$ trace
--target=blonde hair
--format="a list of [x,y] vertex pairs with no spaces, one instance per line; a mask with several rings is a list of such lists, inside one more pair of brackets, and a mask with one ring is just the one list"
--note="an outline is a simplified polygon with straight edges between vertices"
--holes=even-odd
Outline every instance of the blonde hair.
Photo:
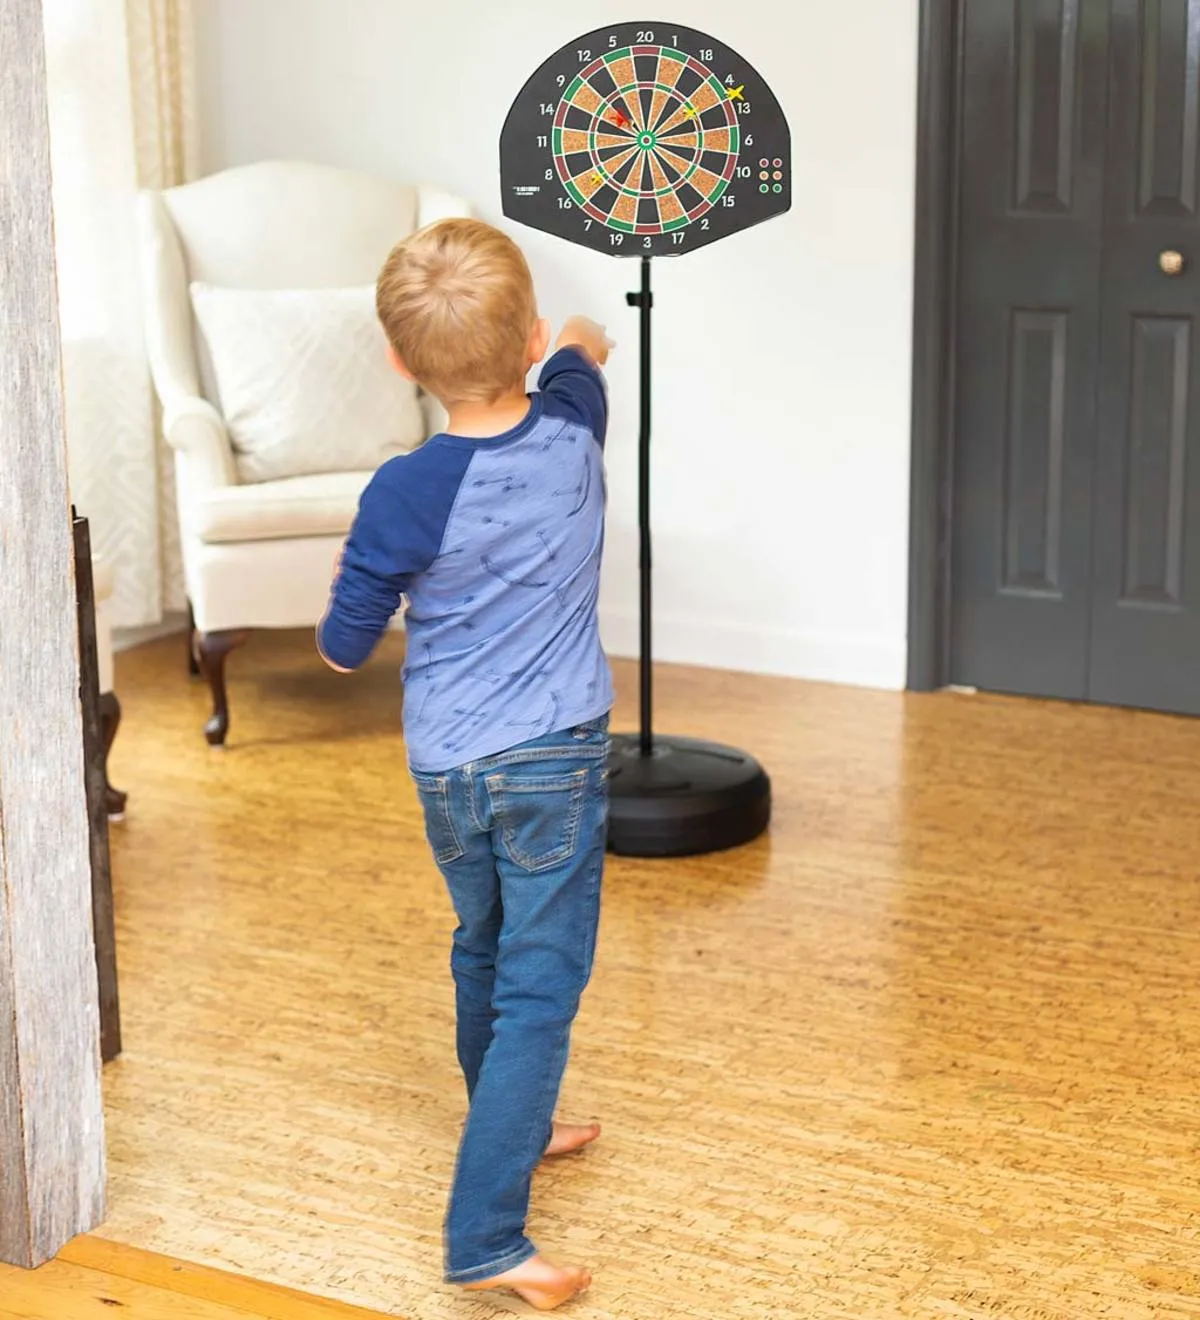
[[377,282],[376,311],[391,344],[417,382],[445,403],[490,402],[523,383],[530,334],[538,317],[531,275],[523,254],[513,241],[494,227],[473,219],[446,219],[418,231],[392,249]]

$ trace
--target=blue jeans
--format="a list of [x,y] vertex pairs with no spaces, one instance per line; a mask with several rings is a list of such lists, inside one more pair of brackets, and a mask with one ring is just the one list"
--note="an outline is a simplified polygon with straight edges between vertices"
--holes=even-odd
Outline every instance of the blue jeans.
[[459,917],[451,958],[457,1001],[457,1049],[470,1101],[446,1223],[446,1280],[458,1284],[479,1282],[517,1266],[537,1251],[525,1233],[532,1176],[546,1149],[568,1053],[570,1030],[592,967],[598,923],[607,821],[608,718],[551,734],[441,774],[414,773],[424,809],[428,837]]

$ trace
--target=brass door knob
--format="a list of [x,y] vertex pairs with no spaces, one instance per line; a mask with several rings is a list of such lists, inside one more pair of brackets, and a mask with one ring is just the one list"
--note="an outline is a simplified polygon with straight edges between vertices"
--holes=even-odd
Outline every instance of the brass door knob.
[[1172,250],[1164,250],[1159,257],[1159,267],[1163,274],[1170,276],[1176,276],[1182,274],[1185,264],[1184,257],[1180,252]]

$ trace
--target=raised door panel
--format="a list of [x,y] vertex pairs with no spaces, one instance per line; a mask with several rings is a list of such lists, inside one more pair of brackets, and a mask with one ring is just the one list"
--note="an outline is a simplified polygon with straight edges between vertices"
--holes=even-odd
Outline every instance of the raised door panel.
[[1200,353],[1194,314],[1200,305],[1200,219],[1197,191],[1200,54],[1200,0],[1114,0],[1096,499],[1096,535],[1088,696],[1098,701],[1200,714]]
[[1107,25],[1084,0],[990,0],[962,4],[960,255],[956,385],[951,677],[953,682],[1015,692],[1082,698],[1086,687],[1091,539],[1091,485],[1094,448],[1107,64]]

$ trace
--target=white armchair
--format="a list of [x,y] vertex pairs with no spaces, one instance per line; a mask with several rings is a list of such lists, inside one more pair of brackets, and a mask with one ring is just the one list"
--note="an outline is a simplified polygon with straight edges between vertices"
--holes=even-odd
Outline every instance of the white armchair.
[[[144,191],[137,201],[148,350],[167,440],[174,451],[185,579],[192,615],[189,656],[193,673],[202,672],[211,686],[214,711],[204,730],[209,744],[223,745],[230,725],[225,680],[225,657],[253,629],[315,626],[325,608],[332,568],[371,472],[343,471],[242,484],[203,340],[195,328],[189,282],[244,289],[354,288],[373,284],[390,248],[415,229],[445,217],[470,214],[467,202],[440,191],[310,164],[269,162],[237,168],[163,192]],[[422,399],[428,433],[441,425],[435,401]]]

